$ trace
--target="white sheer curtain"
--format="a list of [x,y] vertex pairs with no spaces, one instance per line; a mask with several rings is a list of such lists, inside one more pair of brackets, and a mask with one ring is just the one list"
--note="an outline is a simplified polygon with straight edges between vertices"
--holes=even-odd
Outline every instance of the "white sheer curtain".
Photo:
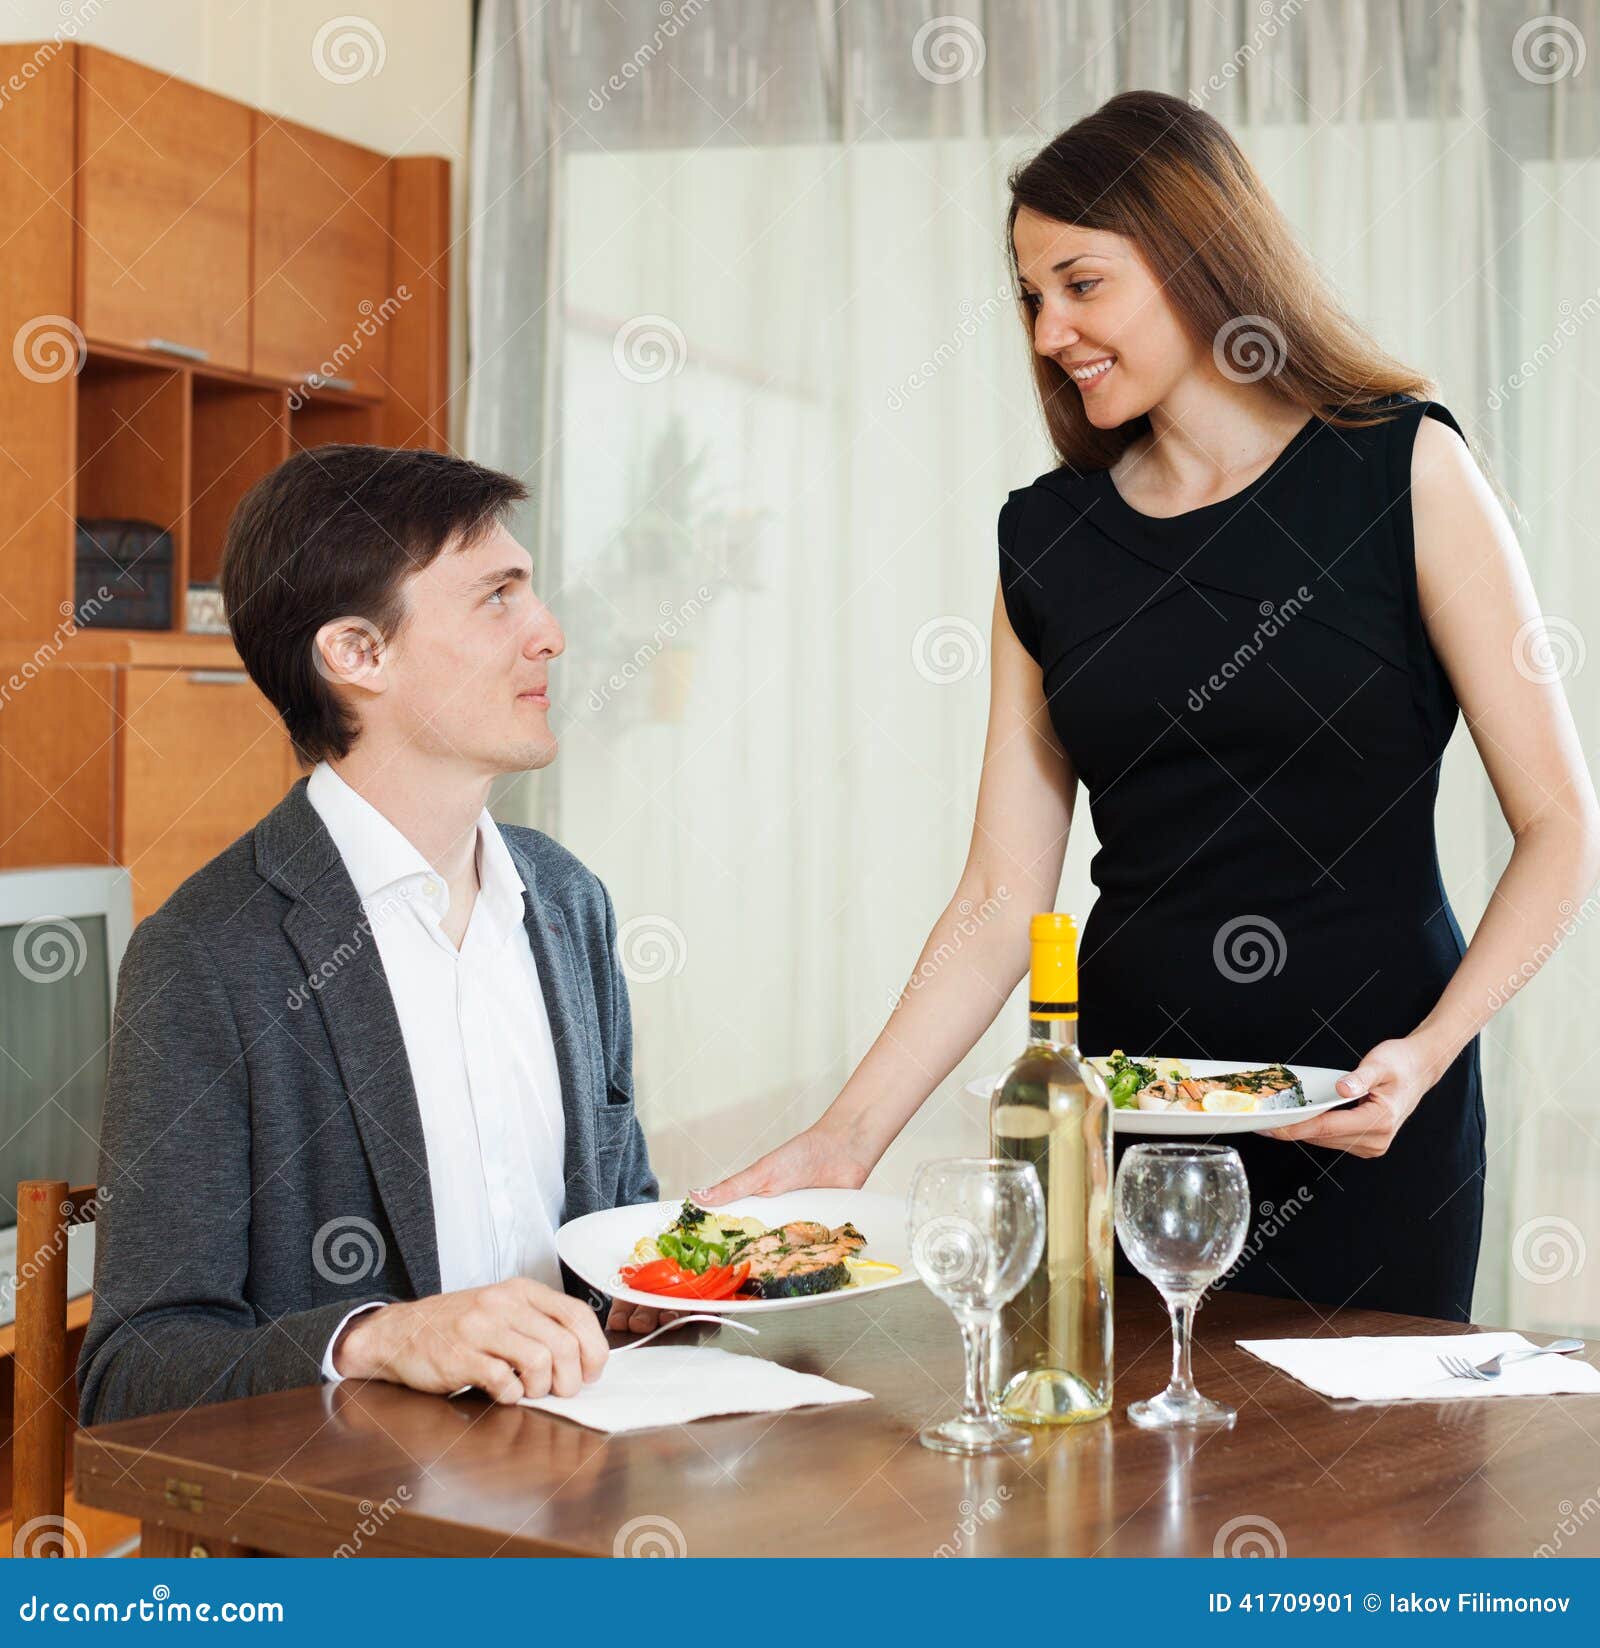
[[[1525,513],[1524,540],[1547,603],[1580,633],[1596,594],[1594,422],[1600,325],[1538,349],[1600,287],[1593,77],[1558,72],[1560,51],[1600,40],[1593,15],[1550,24],[1545,7],[1352,0],[1262,8],[1167,1],[965,5],[613,1],[606,7],[482,0],[476,53],[468,453],[529,478],[538,580],[567,627],[560,762],[501,797],[502,814],[542,824],[579,852],[609,883],[629,945],[642,1112],[667,1194],[681,1193],[782,1138],[821,1111],[880,1026],[963,862],[983,733],[996,512],[1007,491],[1052,465],[1026,376],[1027,345],[1003,289],[1007,167],[1118,89],[1143,85],[1193,96],[1233,129],[1347,304],[1388,347],[1429,374]],[[1531,1326],[1600,1324],[1600,1204],[1600,1108],[1584,1007],[1600,963],[1580,914],[1570,953],[1499,1018],[1486,1040],[1491,1210],[1476,1313]],[[1470,932],[1510,845],[1469,740],[1449,754],[1439,820],[1447,886]],[[892,1186],[926,1153],[982,1147],[985,1118],[962,1084],[1003,1062],[1021,1027],[1016,1004],[910,1126],[878,1172]],[[1058,907],[1087,911],[1092,840],[1081,808]],[[1571,677],[1586,735],[1598,725],[1592,675]],[[1506,388],[1517,362],[1538,353],[1537,375]]]

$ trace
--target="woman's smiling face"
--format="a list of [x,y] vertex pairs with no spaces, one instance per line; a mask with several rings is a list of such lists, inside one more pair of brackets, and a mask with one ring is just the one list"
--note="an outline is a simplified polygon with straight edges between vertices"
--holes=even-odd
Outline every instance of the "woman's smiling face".
[[1085,229],[1057,222],[1023,206],[1017,213],[1012,236],[1025,301],[1032,313],[1034,348],[1063,367],[1081,395],[1088,420],[1099,428],[1115,428],[1143,414],[1167,396],[1173,386],[1195,362],[1196,351],[1178,317],[1130,239],[1109,231]]

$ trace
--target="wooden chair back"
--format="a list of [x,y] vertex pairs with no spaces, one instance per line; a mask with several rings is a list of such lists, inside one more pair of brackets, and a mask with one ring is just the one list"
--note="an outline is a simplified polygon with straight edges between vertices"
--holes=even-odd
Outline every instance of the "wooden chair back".
[[96,1186],[70,1188],[66,1181],[23,1180],[17,1187],[17,1270],[15,1294],[13,1439],[13,1531],[28,1547],[16,1554],[69,1555],[65,1526],[65,1476],[67,1437],[74,1417],[75,1385],[68,1355],[68,1232],[73,1226],[94,1221],[98,1195]]

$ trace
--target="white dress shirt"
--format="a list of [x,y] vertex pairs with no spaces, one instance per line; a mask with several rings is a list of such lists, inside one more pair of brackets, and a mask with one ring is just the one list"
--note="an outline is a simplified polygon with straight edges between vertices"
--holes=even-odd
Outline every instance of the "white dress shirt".
[[[327,827],[362,902],[391,992],[421,1115],[443,1292],[479,1287],[520,1275],[562,1288],[555,1238],[564,1205],[565,1128],[559,1074],[545,1001],[525,927],[524,884],[489,812],[478,819],[476,859],[480,886],[459,951],[441,931],[449,906],[448,886],[397,828],[322,762],[310,775],[306,796]],[[323,1377],[338,1380],[331,1357],[341,1323],[323,1356]]]

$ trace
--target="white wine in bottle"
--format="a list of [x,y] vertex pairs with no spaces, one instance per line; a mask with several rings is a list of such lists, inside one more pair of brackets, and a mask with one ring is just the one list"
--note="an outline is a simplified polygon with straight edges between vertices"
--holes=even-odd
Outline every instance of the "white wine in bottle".
[[1113,1164],[1110,1098],[1105,1081],[1077,1048],[1077,930],[1071,915],[1048,913],[1033,916],[1028,1044],[995,1088],[990,1110],[991,1153],[998,1158],[1033,1162],[1043,1189],[1046,1209],[1046,1247],[1032,1277],[1000,1313],[993,1337],[990,1377],[996,1403],[1009,1421],[1039,1424],[1068,1424],[1104,1417],[1112,1403]]

